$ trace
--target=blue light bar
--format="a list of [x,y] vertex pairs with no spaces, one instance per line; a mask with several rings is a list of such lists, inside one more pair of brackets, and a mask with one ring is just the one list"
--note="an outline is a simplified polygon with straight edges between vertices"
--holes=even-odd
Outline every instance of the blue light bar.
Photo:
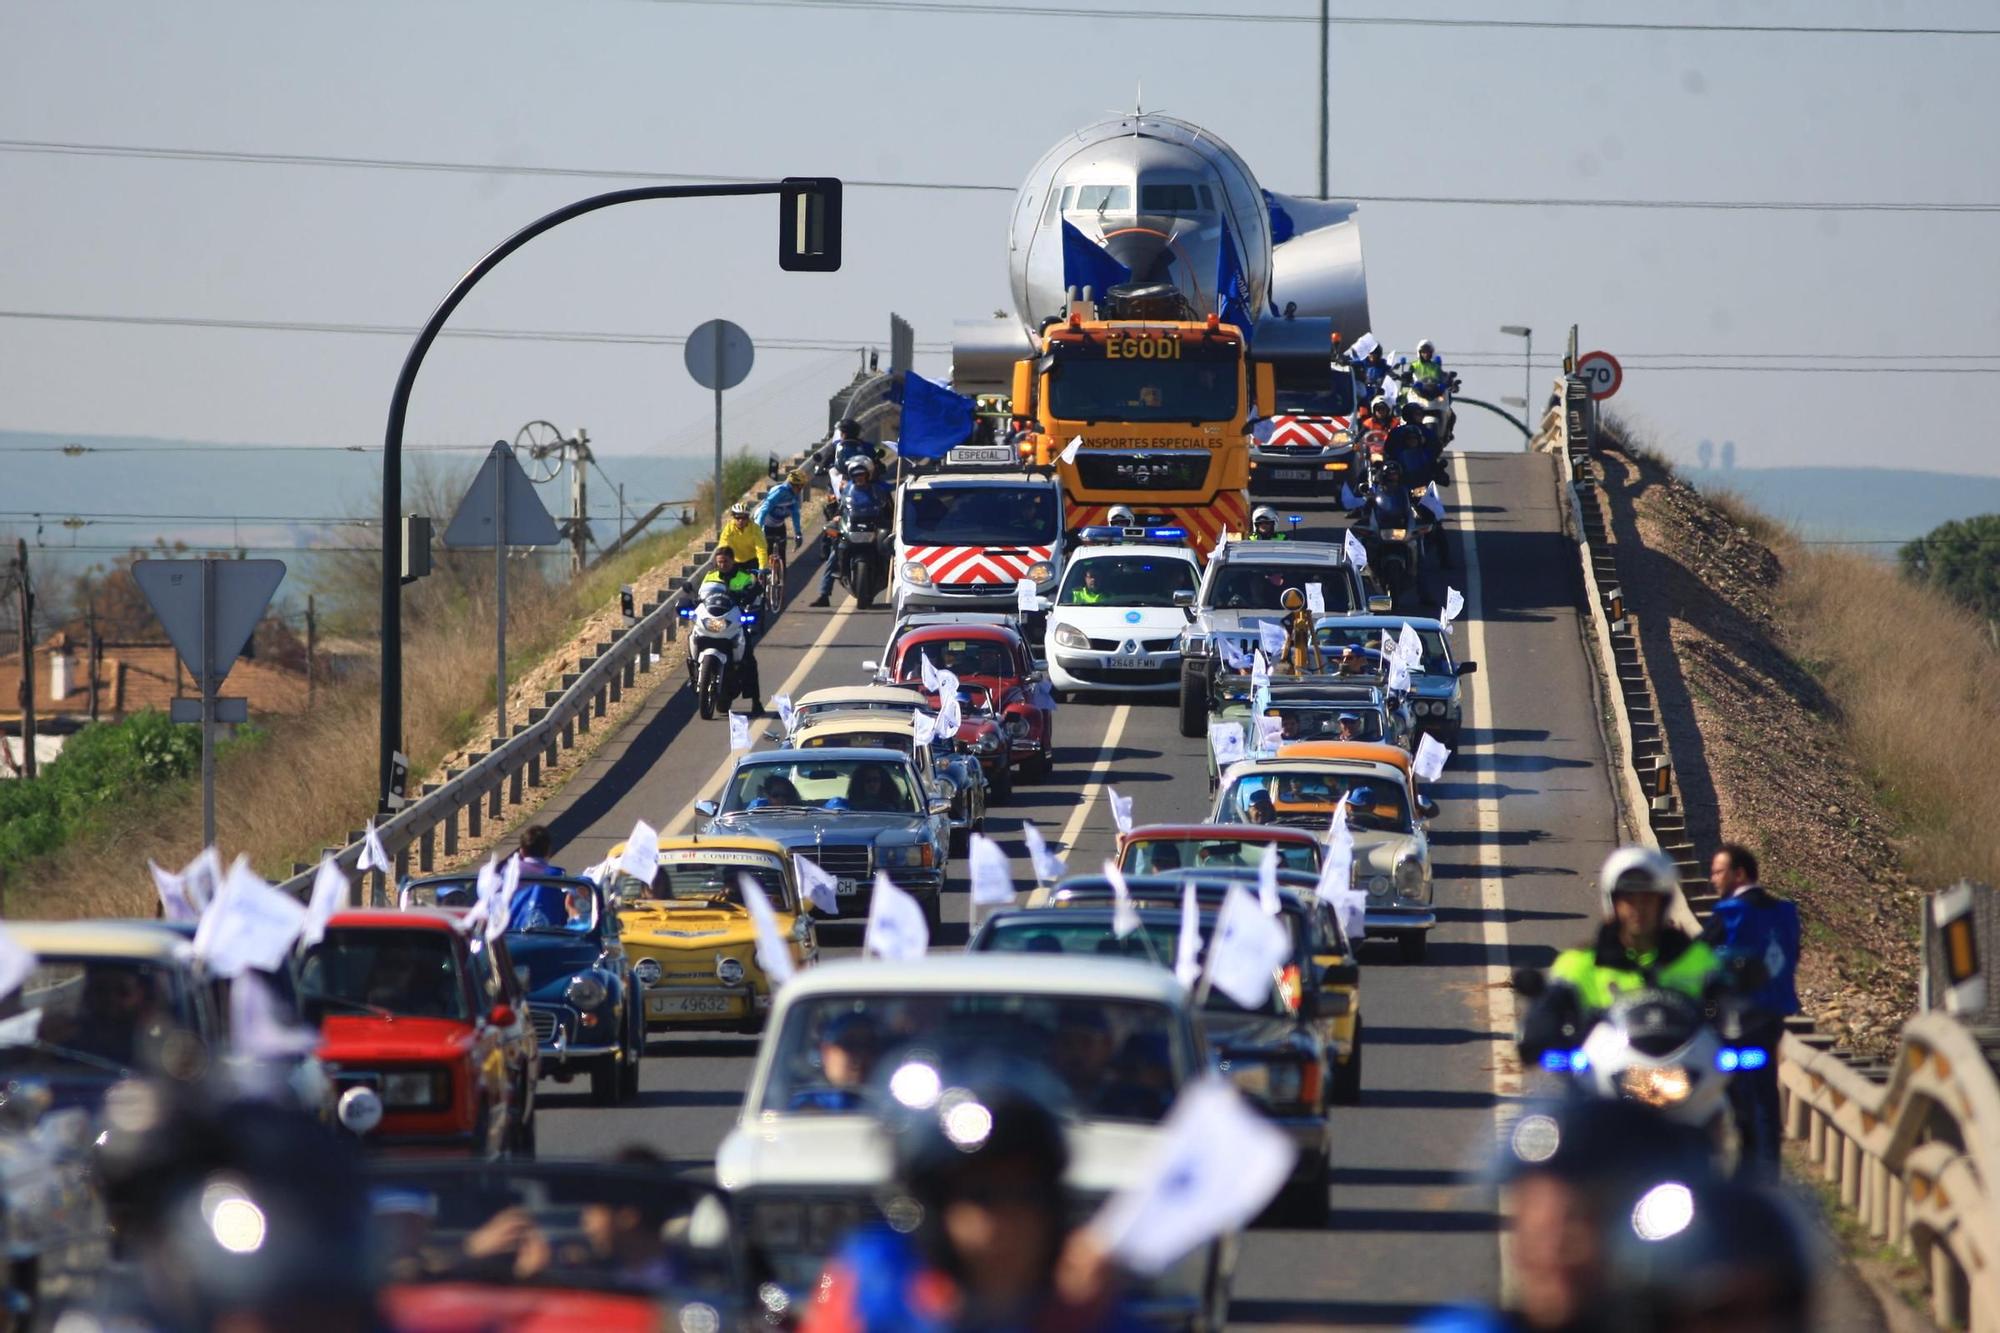
[[1184,540],[1187,534],[1184,528],[1176,526],[1150,528],[1146,534],[1153,539],[1175,541]]
[[747,624],[757,622],[758,616],[754,613],[742,613],[741,618],[742,622]]
[[1589,1069],[1589,1059],[1582,1050],[1571,1051],[1551,1050],[1543,1053],[1541,1060],[1542,1067],[1551,1072],[1583,1072]]
[[692,619],[695,615],[695,609],[691,607],[681,607],[678,613],[681,619]]
[[1135,527],[1092,525],[1077,529],[1077,535],[1085,541],[1114,542],[1121,540],[1149,540],[1178,542],[1186,539],[1186,528],[1178,526]]
[[1768,1062],[1768,1053],[1760,1048],[1724,1048],[1718,1051],[1715,1060],[1716,1068],[1722,1072],[1754,1071],[1765,1067]]

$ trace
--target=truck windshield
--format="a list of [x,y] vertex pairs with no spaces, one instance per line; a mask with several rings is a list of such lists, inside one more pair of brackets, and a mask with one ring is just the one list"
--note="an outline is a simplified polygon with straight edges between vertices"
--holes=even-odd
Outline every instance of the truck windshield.
[[944,486],[904,490],[900,529],[902,543],[908,546],[1052,546],[1058,536],[1058,512],[1052,487],[995,485],[991,486]]
[[1239,410],[1237,366],[1234,360],[1175,359],[1166,361],[1070,355],[1062,357],[1048,377],[1050,410],[1057,420],[1091,422],[1228,422],[1237,418]]

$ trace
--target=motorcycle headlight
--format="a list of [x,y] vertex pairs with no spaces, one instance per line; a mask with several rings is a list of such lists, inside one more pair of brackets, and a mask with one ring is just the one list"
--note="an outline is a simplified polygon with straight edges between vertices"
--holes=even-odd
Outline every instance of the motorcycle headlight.
[[924,564],[914,561],[904,562],[901,570],[903,578],[908,582],[924,586],[930,582],[930,576],[927,568]]
[[656,984],[664,974],[661,965],[656,959],[647,958],[639,961],[633,968],[633,974],[638,981],[646,985]]
[[1620,1093],[1627,1098],[1655,1108],[1676,1104],[1687,1099],[1692,1090],[1692,1080],[1687,1070],[1678,1068],[1645,1068],[1635,1067],[1624,1070],[1619,1079]]
[[1407,530],[1403,528],[1394,528],[1386,530],[1385,535],[1386,538],[1393,541],[1402,541],[1406,539],[1407,535]]
[[700,628],[706,633],[727,633],[727,623],[722,617],[705,617],[700,620]]
[[598,978],[585,974],[572,978],[565,991],[565,998],[579,1010],[593,1010],[603,1003],[608,995],[607,989]]
[[1036,562],[1027,569],[1025,577],[1038,584],[1049,581],[1053,576],[1054,570],[1048,562]]
[[1068,624],[1058,624],[1053,631],[1053,641],[1057,646],[1074,649],[1087,649],[1089,645],[1088,638],[1078,629]]
[[731,957],[720,957],[716,964],[716,975],[722,984],[730,986],[740,985],[744,980],[746,974],[744,964],[738,959]]

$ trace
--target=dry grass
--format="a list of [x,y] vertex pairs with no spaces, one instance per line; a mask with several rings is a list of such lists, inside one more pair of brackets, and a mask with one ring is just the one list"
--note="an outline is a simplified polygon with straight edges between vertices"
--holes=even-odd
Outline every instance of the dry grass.
[[2000,668],[1981,624],[1943,596],[1902,578],[1893,566],[1851,552],[1794,545],[1782,552],[1788,575],[1780,589],[1782,616],[1795,654],[1819,678],[1839,707],[1841,731],[1899,825],[1899,850],[1906,870],[1921,883],[1940,888],[1962,877],[2000,883]]

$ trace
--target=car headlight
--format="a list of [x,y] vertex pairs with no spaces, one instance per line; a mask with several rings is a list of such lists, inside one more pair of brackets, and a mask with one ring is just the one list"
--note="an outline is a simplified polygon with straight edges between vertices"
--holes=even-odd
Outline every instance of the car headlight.
[[1079,629],[1067,624],[1057,624],[1054,629],[1052,636],[1055,644],[1060,647],[1075,649],[1087,649],[1089,645],[1088,638]]
[[700,628],[706,633],[727,633],[727,624],[725,619],[721,617],[703,617],[700,621]]
[[1651,1068],[1636,1067],[1625,1070],[1619,1077],[1621,1095],[1651,1107],[1663,1107],[1685,1101],[1692,1091],[1692,1079],[1688,1070],[1677,1068]]
[[934,850],[928,842],[897,846],[885,846],[878,849],[881,865],[897,867],[928,867],[933,863]]
[[1028,723],[1026,718],[1019,715],[1009,715],[1003,721],[1002,725],[1007,735],[1012,738],[1018,739],[1025,737],[1028,732]]
[[716,966],[716,975],[722,984],[730,986],[739,985],[745,980],[746,972],[743,963],[737,958],[724,956],[717,959]]
[[384,1073],[380,1085],[380,1096],[385,1107],[433,1107],[445,1104],[448,1100],[448,1077],[443,1070],[418,1070]]
[[910,583],[925,585],[930,582],[930,576],[927,568],[924,564],[914,561],[908,561],[903,564],[901,571],[903,578]]
[[1036,562],[1029,567],[1025,575],[1026,578],[1038,584],[1049,581],[1053,576],[1054,572],[1052,566],[1046,562]]
[[646,958],[636,963],[633,969],[633,975],[641,983],[647,985],[657,984],[663,974],[662,966],[656,959]]
[[996,734],[986,731],[975,736],[969,743],[970,749],[979,754],[990,754],[996,752],[1000,747],[1000,740]]
[[565,998],[579,1010],[592,1010],[603,1004],[609,994],[603,982],[594,976],[583,974],[572,979],[565,990]]
[[1367,893],[1372,898],[1386,898],[1390,892],[1391,886],[1390,877],[1383,875],[1375,875],[1368,878],[1367,883]]
[[1271,1072],[1269,1066],[1261,1064],[1232,1062],[1228,1075],[1240,1092],[1265,1100],[1269,1100],[1270,1076]]
[[1421,864],[1413,855],[1399,859],[1394,868],[1394,883],[1399,896],[1406,898],[1413,898],[1420,895],[1423,887],[1423,869]]

